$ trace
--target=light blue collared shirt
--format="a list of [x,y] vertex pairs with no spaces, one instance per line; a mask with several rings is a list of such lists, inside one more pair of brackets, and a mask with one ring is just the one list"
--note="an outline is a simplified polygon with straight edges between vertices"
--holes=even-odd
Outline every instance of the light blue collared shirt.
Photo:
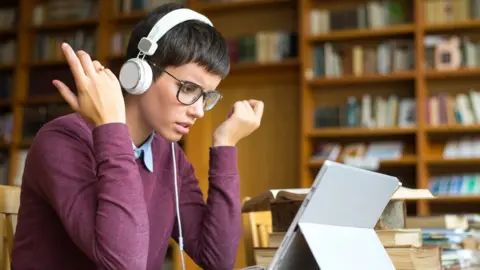
[[147,169],[151,172],[153,172],[153,161],[151,145],[152,142],[154,137],[153,133],[141,146],[137,148],[133,142],[132,143],[136,159],[141,158],[143,158],[143,162]]

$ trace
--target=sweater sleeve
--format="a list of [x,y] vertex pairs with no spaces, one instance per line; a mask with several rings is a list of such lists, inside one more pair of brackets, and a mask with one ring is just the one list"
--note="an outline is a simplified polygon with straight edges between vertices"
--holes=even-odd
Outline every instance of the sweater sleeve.
[[[237,166],[237,149],[233,147],[211,147],[210,152],[209,183],[208,198],[205,202],[192,166],[183,154],[179,164],[183,164],[181,171],[183,176],[180,194],[180,213],[185,250],[196,263],[204,269],[219,270],[230,270],[234,268],[238,247],[241,235],[241,206],[239,190],[239,176]],[[173,232],[173,237],[178,243],[178,224],[176,221]]]
[[74,130],[55,128],[49,128],[38,133],[34,144],[30,150],[26,165],[26,172],[35,174],[43,195],[56,212],[73,242],[96,264],[98,269],[146,269],[149,235],[148,219],[140,177],[136,165],[130,137],[126,125],[117,122],[96,127],[93,131],[93,148],[85,143]]

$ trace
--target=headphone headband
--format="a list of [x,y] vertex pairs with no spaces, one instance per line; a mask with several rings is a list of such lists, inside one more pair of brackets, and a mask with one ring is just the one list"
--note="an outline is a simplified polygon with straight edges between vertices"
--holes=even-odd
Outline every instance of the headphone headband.
[[144,59],[146,55],[153,55],[157,49],[158,45],[157,42],[173,27],[183,22],[191,20],[195,20],[203,22],[213,27],[213,25],[209,19],[205,16],[190,9],[182,8],[170,12],[157,21],[150,31],[147,37],[142,37],[138,45],[139,52],[136,58],[132,58],[126,61],[120,70],[119,79],[122,86],[129,93],[138,95],[143,93],[148,89],[152,82],[153,76],[151,68],[149,64]]
[[205,16],[199,13],[187,8],[180,9],[174,10],[168,13],[159,20],[153,27],[149,33],[147,37],[143,37],[138,44],[138,48],[140,52],[146,55],[153,55],[156,50],[158,46],[157,43],[161,38],[166,33],[172,28],[177,25],[183,22],[190,20],[197,20],[205,23],[211,26],[213,26],[212,22]]

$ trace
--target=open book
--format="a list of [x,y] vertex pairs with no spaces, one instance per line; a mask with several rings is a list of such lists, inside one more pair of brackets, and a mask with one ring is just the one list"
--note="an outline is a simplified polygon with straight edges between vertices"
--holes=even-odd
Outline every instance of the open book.
[[[244,203],[242,210],[242,212],[265,211],[270,210],[270,204],[272,203],[286,201],[303,201],[306,196],[310,190],[309,188],[295,188],[291,189],[274,189],[266,191],[251,199]],[[396,190],[392,196],[392,200],[408,200],[433,199],[435,198],[431,192],[427,189],[415,189],[399,186]]]

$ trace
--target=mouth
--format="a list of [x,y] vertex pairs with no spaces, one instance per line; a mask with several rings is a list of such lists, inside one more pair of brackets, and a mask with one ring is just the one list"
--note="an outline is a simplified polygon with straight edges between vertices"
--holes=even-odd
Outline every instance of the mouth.
[[193,125],[193,123],[187,122],[176,122],[175,124],[175,128],[177,132],[183,135],[185,135],[189,132],[189,128]]

